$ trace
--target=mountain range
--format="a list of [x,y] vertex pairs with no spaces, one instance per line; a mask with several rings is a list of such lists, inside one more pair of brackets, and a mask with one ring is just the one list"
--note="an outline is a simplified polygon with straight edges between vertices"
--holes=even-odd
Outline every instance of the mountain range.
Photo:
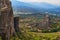
[[24,12],[37,13],[43,13],[47,12],[51,13],[60,14],[60,6],[53,5],[45,2],[38,3],[32,2],[34,3],[28,3],[16,1],[12,1],[12,6],[14,11],[19,12]]

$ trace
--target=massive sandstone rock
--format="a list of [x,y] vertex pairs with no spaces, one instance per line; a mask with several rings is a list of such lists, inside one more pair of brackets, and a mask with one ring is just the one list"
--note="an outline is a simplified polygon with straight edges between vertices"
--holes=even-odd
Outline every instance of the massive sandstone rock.
[[14,29],[14,22],[13,13],[11,5],[11,2],[8,0],[0,0],[0,35],[2,36],[2,40],[10,40],[9,37],[10,39],[10,35],[11,35],[15,32]]

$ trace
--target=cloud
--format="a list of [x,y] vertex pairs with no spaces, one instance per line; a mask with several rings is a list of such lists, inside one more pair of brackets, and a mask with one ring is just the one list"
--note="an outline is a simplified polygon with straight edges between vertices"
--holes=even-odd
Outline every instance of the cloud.
[[60,0],[15,0],[17,1],[28,2],[47,2],[51,4],[53,4],[60,5]]
[[29,2],[37,2],[41,0],[16,0],[18,1]]

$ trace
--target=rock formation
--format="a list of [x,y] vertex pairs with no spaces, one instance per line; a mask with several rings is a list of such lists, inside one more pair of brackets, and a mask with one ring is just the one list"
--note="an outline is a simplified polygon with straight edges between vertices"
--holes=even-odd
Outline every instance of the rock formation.
[[20,27],[19,24],[19,19],[21,18],[17,17],[14,17],[14,27],[16,32],[20,32],[19,27]]
[[2,40],[10,40],[10,36],[15,32],[14,29],[14,22],[13,13],[11,5],[11,2],[8,0],[0,0],[0,35],[2,36]]

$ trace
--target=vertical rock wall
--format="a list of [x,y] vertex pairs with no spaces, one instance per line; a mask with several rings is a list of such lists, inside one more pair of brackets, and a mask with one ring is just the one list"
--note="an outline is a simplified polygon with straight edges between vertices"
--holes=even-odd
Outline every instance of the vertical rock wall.
[[14,23],[15,31],[18,32],[19,32],[19,20],[20,18],[19,17],[15,17],[14,19]]
[[13,13],[11,5],[11,2],[8,0],[0,0],[0,35],[2,36],[2,40],[10,40],[9,37],[10,39],[10,34],[11,36],[14,32],[14,22]]

